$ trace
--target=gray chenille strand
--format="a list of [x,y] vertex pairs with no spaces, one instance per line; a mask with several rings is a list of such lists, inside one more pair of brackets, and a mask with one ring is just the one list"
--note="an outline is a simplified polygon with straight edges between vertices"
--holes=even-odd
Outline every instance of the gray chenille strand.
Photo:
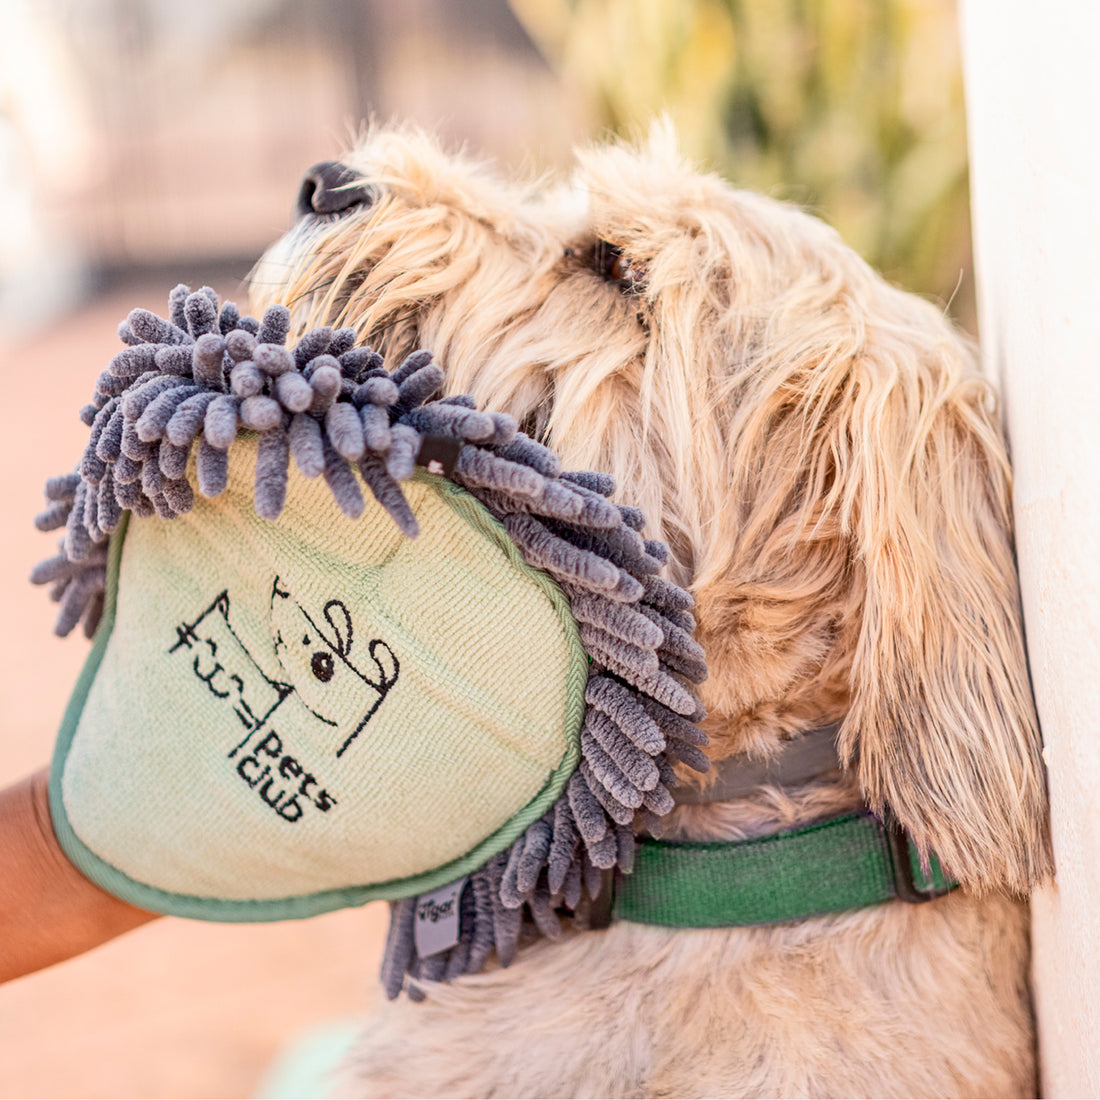
[[533,936],[559,937],[562,917],[583,928],[609,874],[631,871],[636,831],[659,834],[677,780],[673,760],[701,772],[709,767],[698,723],[704,715],[692,688],[707,675],[704,654],[693,638],[692,597],[657,574],[669,558],[666,544],[642,538],[646,517],[636,508],[613,502],[614,480],[602,473],[563,470],[554,451],[521,433],[510,416],[479,410],[468,395],[436,399],[445,376],[428,351],[415,351],[391,372],[377,353],[356,345],[353,329],[314,328],[289,348],[290,313],[283,306],[272,306],[258,322],[204,288],[194,293],[180,284],[169,295],[169,320],[135,309],[118,328],[124,347],[99,376],[91,402],[80,411],[90,436],[77,470],[46,483],[47,508],[35,519],[40,531],[64,530],[59,554],[37,566],[30,577],[62,605],[55,630],[63,636],[81,622],[91,638],[103,609],[108,540],[125,514],[166,519],[191,511],[197,494],[210,499],[226,490],[231,446],[243,430],[259,435],[254,492],[256,513],[272,521],[284,510],[291,462],[308,478],[322,477],[342,511],[354,520],[364,512],[363,485],[407,536],[416,537],[419,527],[400,484],[413,474],[425,438],[458,443],[452,478],[499,520],[527,562],[551,575],[569,600],[589,662],[578,766],[555,804],[508,847],[470,874],[460,896],[458,942],[426,959],[418,957],[414,933],[417,898],[394,902],[382,970],[385,996],[423,999],[431,984],[478,972],[493,952],[504,967]]

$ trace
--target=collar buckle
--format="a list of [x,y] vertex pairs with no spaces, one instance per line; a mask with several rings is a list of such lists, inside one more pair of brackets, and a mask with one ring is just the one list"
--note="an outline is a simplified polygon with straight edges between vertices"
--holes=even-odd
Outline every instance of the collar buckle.
[[957,888],[958,883],[943,871],[933,853],[930,858],[930,873],[920,872],[921,882],[917,881],[914,865],[920,866],[919,856],[905,830],[895,821],[889,820],[881,825],[890,855],[895,892],[898,899],[911,904],[920,904],[943,896]]
[[601,870],[601,887],[598,894],[592,901],[587,924],[589,930],[603,930],[610,926],[614,918],[614,909],[616,889],[616,872],[614,868]]

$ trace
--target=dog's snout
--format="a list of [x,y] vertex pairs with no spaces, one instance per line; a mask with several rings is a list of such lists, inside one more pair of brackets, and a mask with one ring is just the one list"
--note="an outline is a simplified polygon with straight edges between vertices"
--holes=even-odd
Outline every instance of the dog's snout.
[[299,216],[320,215],[336,215],[348,212],[358,206],[369,205],[373,200],[373,191],[354,170],[339,162],[322,162],[313,166],[307,173],[302,183],[297,202],[297,212]]

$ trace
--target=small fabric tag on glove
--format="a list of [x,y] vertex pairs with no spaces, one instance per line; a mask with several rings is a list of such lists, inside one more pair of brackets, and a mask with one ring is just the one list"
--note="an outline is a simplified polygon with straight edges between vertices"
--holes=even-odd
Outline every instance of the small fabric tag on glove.
[[417,897],[414,931],[417,954],[423,959],[455,946],[460,938],[460,900],[462,891],[467,881],[467,875],[455,882],[430,893]]
[[429,473],[450,477],[453,473],[463,445],[458,440],[447,437],[426,435],[422,437],[416,463],[426,468]]

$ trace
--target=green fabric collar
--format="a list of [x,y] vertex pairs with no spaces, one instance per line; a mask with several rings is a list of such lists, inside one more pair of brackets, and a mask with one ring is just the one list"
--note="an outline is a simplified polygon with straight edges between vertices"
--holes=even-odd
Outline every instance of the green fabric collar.
[[628,921],[682,928],[709,928],[776,924],[861,908],[894,899],[917,903],[935,899],[956,887],[933,855],[927,873],[905,832],[885,826],[868,811],[846,814],[769,836],[728,843],[697,843],[639,840],[633,874],[617,877],[610,916]]

